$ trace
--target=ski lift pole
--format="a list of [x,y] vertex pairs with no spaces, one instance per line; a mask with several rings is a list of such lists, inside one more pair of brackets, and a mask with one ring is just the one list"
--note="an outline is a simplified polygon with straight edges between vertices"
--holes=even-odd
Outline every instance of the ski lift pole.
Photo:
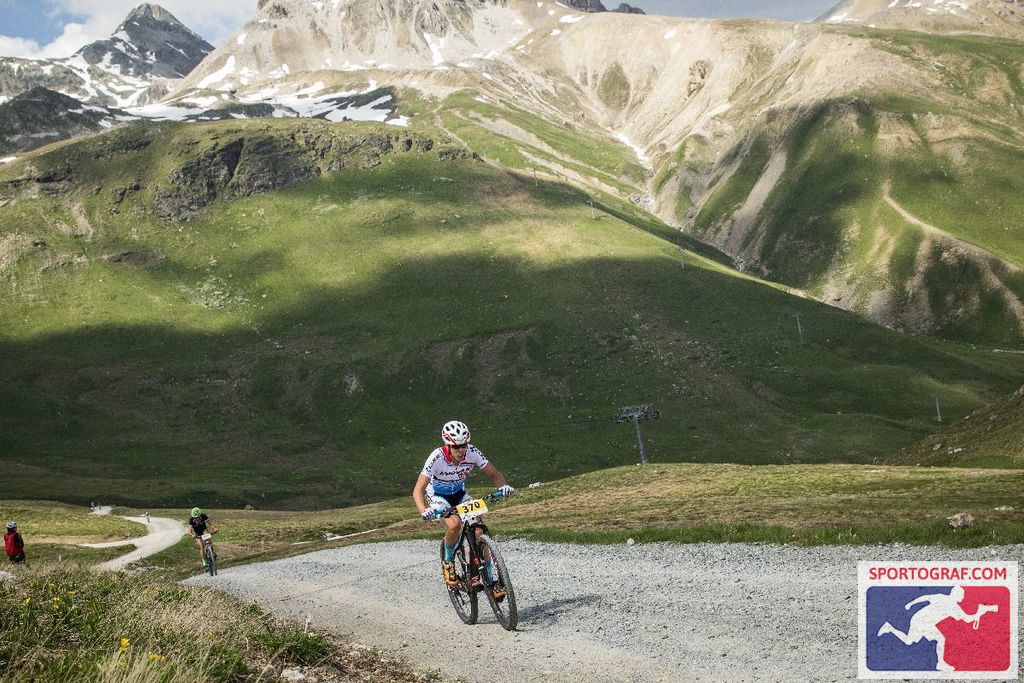
[[661,417],[660,411],[653,404],[643,404],[645,405],[622,407],[614,417],[614,421],[618,423],[630,422],[634,423],[636,431],[641,458],[641,464],[649,464],[649,462],[640,424],[641,421],[647,421],[657,419]]
[[640,420],[635,417],[633,421],[636,429],[641,458],[641,464],[647,464],[649,463],[640,425]]

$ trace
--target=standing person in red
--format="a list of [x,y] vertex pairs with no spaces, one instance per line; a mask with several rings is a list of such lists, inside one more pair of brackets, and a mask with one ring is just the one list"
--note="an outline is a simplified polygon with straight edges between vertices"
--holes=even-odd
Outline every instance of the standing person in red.
[[[467,426],[459,421],[450,421],[443,426],[441,433],[443,445],[430,454],[414,487],[413,498],[422,518],[429,521],[438,519],[444,511],[469,499],[464,487],[465,481],[476,466],[494,482],[504,498],[514,494],[514,489],[506,483],[503,475],[491,464],[477,447],[470,444],[470,432]],[[446,526],[444,537],[445,557],[442,563],[442,573],[447,585],[457,585],[454,562],[454,555],[462,526],[458,516],[454,515],[444,519]],[[504,591],[495,581],[491,564],[489,560],[484,565],[495,599],[504,598]]]
[[8,521],[6,525],[6,531],[4,536],[5,550],[11,563],[18,564],[25,562],[24,541],[18,530],[16,522],[12,521]]

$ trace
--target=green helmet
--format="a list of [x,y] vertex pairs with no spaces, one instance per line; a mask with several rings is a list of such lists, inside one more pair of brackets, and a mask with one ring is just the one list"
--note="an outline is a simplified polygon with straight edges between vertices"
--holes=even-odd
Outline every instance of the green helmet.
[[198,507],[194,507],[191,511],[191,516],[194,517],[198,517],[202,514],[202,510]]

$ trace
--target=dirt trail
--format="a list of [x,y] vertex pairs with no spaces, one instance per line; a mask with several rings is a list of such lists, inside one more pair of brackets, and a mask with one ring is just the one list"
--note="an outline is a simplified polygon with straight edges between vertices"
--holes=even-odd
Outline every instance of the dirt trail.
[[[141,516],[121,516],[126,520],[144,525],[148,529],[145,536],[120,541],[80,544],[85,547],[98,548],[116,547],[134,545],[136,549],[122,556],[96,565],[97,569],[114,571],[123,569],[129,564],[162,551],[176,544],[186,532],[185,527],[181,522],[173,519]],[[112,510],[111,506],[98,506],[92,509],[92,514],[109,515]]]

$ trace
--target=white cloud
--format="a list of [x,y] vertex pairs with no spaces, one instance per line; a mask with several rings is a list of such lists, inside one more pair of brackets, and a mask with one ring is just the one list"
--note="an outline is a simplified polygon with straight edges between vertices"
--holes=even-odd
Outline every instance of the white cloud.
[[37,57],[41,47],[35,41],[27,39],[0,35],[0,55],[4,56]]
[[[66,24],[61,35],[45,45],[23,38],[0,35],[0,55],[37,58],[42,57],[67,57],[88,43],[109,37],[129,13],[139,4],[140,0],[52,0],[53,12],[74,16],[78,21]],[[256,0],[217,0],[213,2],[200,2],[196,0],[158,0],[158,4],[178,18],[181,22],[215,46],[219,46],[247,20],[256,13]]]

